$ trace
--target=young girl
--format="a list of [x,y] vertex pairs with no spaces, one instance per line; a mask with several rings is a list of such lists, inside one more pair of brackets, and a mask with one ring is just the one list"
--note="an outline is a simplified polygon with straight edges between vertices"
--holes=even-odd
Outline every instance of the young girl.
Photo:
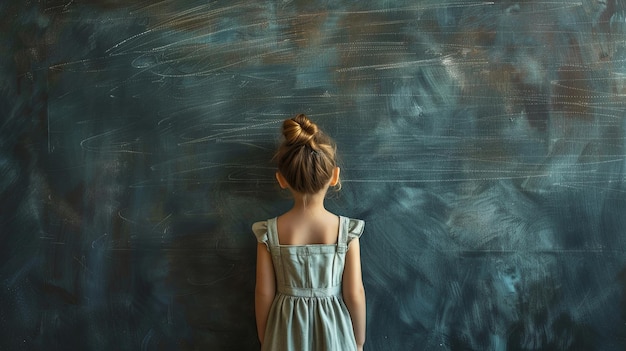
[[292,209],[278,217],[254,224],[252,228],[258,240],[255,303],[258,336],[263,350],[280,351],[303,351],[316,350],[343,351],[362,350],[365,339],[366,309],[361,270],[359,239],[364,227],[363,221],[335,215],[324,208],[324,198],[329,187],[338,185],[340,169],[336,165],[334,144],[304,114],[283,121],[283,141],[276,154],[278,165],[276,176],[279,185],[290,190],[295,201]]

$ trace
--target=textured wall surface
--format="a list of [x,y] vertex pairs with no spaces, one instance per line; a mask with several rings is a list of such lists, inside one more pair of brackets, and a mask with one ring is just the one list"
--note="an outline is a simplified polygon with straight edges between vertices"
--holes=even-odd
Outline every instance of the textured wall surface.
[[255,241],[249,226],[289,208],[289,197],[275,185],[272,159],[282,119],[303,111],[336,139],[341,157],[343,190],[329,196],[328,209],[368,222],[361,244],[368,305],[367,350],[625,350],[626,344],[626,4],[625,0],[539,1],[333,1],[51,0],[43,1],[5,0],[0,3],[0,324],[0,350],[257,350],[253,305]]

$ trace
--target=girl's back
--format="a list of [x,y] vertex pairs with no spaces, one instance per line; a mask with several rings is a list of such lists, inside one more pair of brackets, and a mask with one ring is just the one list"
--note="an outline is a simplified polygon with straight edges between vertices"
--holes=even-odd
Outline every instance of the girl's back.
[[302,214],[294,213],[290,211],[277,218],[277,228],[279,241],[281,245],[305,245],[336,244],[339,232],[339,217],[329,212],[320,215]]

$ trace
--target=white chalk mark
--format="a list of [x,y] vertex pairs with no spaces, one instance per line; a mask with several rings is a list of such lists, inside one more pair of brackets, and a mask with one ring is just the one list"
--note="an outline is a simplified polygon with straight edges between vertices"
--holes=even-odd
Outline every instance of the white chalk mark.
[[228,130],[218,133],[203,137],[194,139],[189,141],[178,143],[179,146],[198,143],[209,141],[213,140],[221,136],[238,132],[246,130],[260,127],[269,125],[282,123],[282,120],[273,120],[268,122],[257,124],[249,125],[241,127]]

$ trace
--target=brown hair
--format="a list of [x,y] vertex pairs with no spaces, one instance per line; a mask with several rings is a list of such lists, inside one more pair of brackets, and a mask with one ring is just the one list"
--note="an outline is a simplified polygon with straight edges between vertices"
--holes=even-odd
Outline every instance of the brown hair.
[[326,186],[333,175],[334,169],[337,165],[336,160],[336,148],[334,142],[327,136],[304,114],[299,114],[293,118],[284,120],[282,127],[282,132],[284,139],[275,156],[278,164],[278,169],[294,191],[305,194],[313,194],[318,192]]

